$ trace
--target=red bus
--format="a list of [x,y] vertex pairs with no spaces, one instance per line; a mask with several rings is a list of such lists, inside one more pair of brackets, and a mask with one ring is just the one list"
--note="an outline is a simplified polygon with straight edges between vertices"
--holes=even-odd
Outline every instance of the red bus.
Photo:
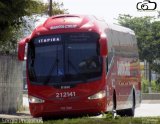
[[18,49],[18,56],[19,60],[24,60],[26,43],[27,45],[27,51],[26,70],[29,102],[30,112],[33,117],[43,117],[43,118],[59,116],[86,115],[93,115],[109,111],[116,111],[119,115],[134,116],[135,107],[139,105],[141,101],[141,86],[140,69],[136,39],[134,32],[130,29],[121,26],[108,24],[104,21],[100,20],[93,16],[73,15],[68,14],[66,15],[61,15],[50,17],[40,26],[33,30],[31,35],[19,42]]

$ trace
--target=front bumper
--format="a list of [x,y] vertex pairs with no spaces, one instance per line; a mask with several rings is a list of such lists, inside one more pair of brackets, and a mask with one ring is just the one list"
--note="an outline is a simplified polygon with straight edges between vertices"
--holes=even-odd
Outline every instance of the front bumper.
[[106,111],[107,109],[107,102],[105,97],[101,99],[91,100],[81,100],[72,102],[66,101],[68,102],[62,101],[57,102],[53,101],[45,101],[45,103],[30,103],[30,111],[32,116],[35,117],[50,117],[59,116],[57,117],[73,116],[92,115],[99,114]]

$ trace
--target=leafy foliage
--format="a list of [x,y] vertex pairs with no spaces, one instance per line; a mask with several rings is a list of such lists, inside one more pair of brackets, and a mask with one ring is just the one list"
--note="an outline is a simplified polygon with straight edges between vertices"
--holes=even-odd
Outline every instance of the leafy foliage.
[[[157,81],[153,81],[151,82],[152,86],[151,85],[152,92],[156,93],[160,92],[160,83],[155,82]],[[145,93],[149,93],[148,87],[149,83],[149,81],[144,79],[142,79],[142,92]]]
[[[52,4],[53,8],[52,6],[53,10],[52,11],[53,14],[52,15],[62,14],[67,13],[68,13],[67,10],[68,9],[62,9],[64,5],[62,4],[64,3],[59,3],[54,1]],[[46,6],[48,7],[48,5]],[[48,9],[49,8],[47,8],[47,9]]]
[[[31,16],[37,14],[47,14],[48,10],[48,5],[35,0],[0,0],[0,52],[6,53],[15,52],[16,50],[17,39],[23,35],[22,29],[25,25],[26,27],[26,20],[23,18],[26,16]],[[66,13],[67,11],[68,10],[61,8],[63,7],[63,3],[53,2],[53,15],[58,14]]]

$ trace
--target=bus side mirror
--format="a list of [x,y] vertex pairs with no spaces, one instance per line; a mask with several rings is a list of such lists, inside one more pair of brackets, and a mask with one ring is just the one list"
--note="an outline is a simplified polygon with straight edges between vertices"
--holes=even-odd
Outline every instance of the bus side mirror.
[[25,56],[25,47],[28,40],[28,38],[26,38],[22,40],[18,43],[18,59],[21,61],[23,61]]
[[100,55],[102,56],[106,56],[108,54],[107,41],[106,36],[105,35],[101,35],[99,43],[100,43]]

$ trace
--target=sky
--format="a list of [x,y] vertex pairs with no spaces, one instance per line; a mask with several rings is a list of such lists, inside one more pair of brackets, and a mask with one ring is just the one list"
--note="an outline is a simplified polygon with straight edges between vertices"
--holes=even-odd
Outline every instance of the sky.
[[[94,15],[98,17],[103,18],[108,22],[112,22],[114,23],[118,17],[119,14],[129,14],[133,16],[146,16],[151,15],[149,16],[156,15],[156,11],[150,12],[141,12],[137,10],[136,6],[138,2],[143,2],[143,0],[56,0],[64,3],[64,8],[67,8],[71,14],[89,14]],[[160,0],[154,0],[157,4],[157,10],[159,9],[160,11]]]
[[[65,10],[66,9],[68,9],[68,12],[71,14],[84,14],[98,16],[96,17],[102,18],[108,22],[113,23],[117,23],[117,19],[119,14],[129,14],[132,16],[139,16],[137,17],[144,16],[157,16],[157,10],[160,10],[160,0],[150,0],[151,2],[155,2],[157,3],[157,7],[156,10],[152,11],[138,11],[136,7],[137,3],[139,2],[143,2],[143,0],[52,0],[58,2],[63,2]],[[154,8],[154,5],[152,4],[148,5],[149,7]],[[42,0],[47,2],[49,0]]]

